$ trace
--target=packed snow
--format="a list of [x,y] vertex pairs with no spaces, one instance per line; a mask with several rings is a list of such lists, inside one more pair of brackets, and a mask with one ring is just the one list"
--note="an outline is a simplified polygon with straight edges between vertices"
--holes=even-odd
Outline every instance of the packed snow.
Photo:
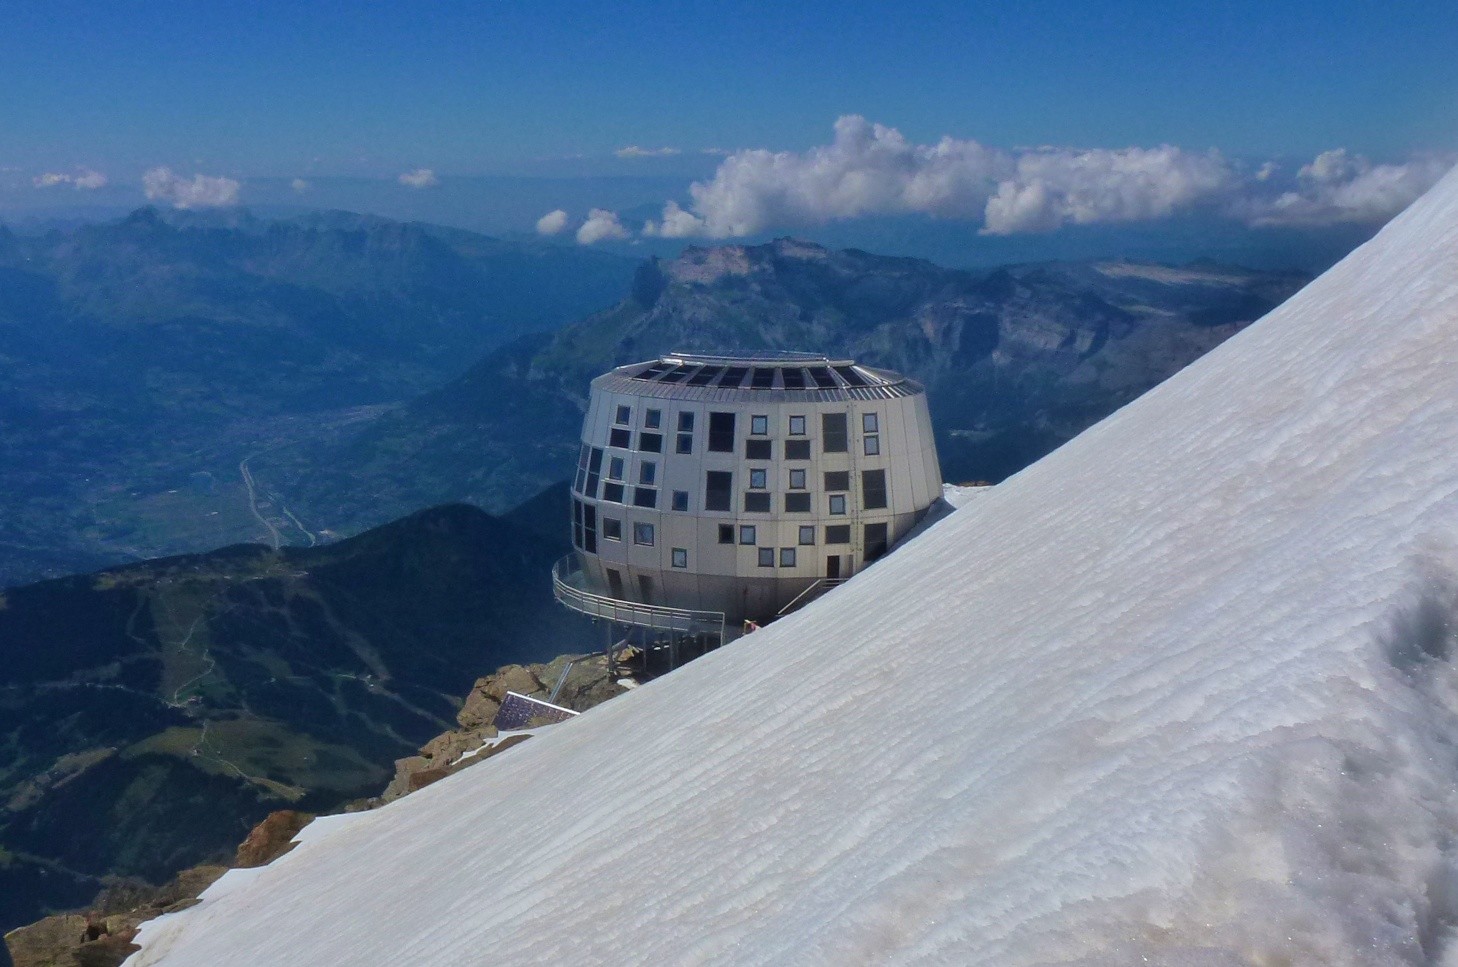
[[785,620],[390,806],[308,836],[296,850],[191,909],[145,926],[130,967],[539,964],[1375,964],[1458,964],[1458,681],[1453,656],[1458,595],[1458,174],[1453,174],[1384,231],[1270,316],[1026,471],[992,488],[873,568]]

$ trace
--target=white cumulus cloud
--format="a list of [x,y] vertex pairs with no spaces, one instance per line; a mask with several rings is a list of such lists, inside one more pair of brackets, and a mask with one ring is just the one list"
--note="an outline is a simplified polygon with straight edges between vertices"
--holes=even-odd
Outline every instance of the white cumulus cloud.
[[72,174],[55,172],[46,172],[34,178],[32,183],[38,188],[44,188],[62,185],[69,185],[78,190],[94,190],[105,186],[108,182],[107,176],[94,170],[82,167],[77,169],[76,173]]
[[1397,164],[1375,164],[1363,156],[1351,154],[1344,149],[1335,149],[1322,153],[1298,171],[1295,185],[1272,198],[1245,199],[1237,208],[1248,222],[1257,225],[1326,225],[1347,222],[1376,222],[1396,214],[1429,189],[1454,164],[1451,158],[1424,157]]
[[556,209],[542,216],[536,223],[536,233],[546,236],[557,235],[566,227],[568,216],[567,211],[560,209]]
[[576,239],[579,244],[589,245],[605,239],[623,239],[628,237],[629,233],[621,223],[616,213],[605,209],[592,209],[587,220],[577,230]]
[[408,187],[419,189],[434,187],[440,183],[436,174],[431,168],[419,168],[403,173],[398,176],[399,183]]
[[636,145],[629,145],[613,152],[618,158],[630,159],[654,157],[668,157],[675,156],[681,153],[680,149],[672,147],[647,148]]
[[190,179],[176,174],[166,166],[151,169],[143,174],[143,185],[146,196],[149,200],[168,203],[178,209],[190,209],[231,206],[238,203],[241,186],[238,181],[227,177],[196,174]]

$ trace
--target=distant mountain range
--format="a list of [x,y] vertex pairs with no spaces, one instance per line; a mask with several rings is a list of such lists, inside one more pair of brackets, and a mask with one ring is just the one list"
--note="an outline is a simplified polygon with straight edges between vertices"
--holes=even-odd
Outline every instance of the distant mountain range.
[[184,867],[225,857],[252,825],[274,809],[332,810],[353,799],[379,794],[393,772],[393,761],[455,724],[456,711],[477,677],[510,662],[543,661],[563,652],[584,650],[587,623],[552,603],[547,573],[553,560],[568,549],[560,522],[567,514],[566,487],[557,487],[501,519],[460,504],[428,510],[327,547],[278,551],[254,545],[165,559],[0,592],[0,933],[52,910],[87,904],[103,883],[125,876],[160,882]]

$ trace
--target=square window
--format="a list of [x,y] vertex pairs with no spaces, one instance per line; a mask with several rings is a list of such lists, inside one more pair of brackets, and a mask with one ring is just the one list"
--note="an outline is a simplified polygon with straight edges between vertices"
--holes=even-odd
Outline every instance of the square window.
[[616,409],[616,415],[615,422],[620,425],[629,425],[631,422],[631,407],[624,405],[619,405]]
[[806,432],[806,418],[802,415],[793,415],[789,417],[789,433],[793,435],[804,435]]
[[844,515],[846,512],[846,496],[842,494],[837,494],[829,496],[829,513],[832,515]]
[[638,483],[642,485],[653,485],[656,481],[656,463],[652,461],[642,461],[639,466],[639,472]]
[[811,513],[811,494],[807,492],[789,492],[784,495],[784,507],[786,513]]
[[681,432],[692,432],[694,428],[694,413],[690,411],[683,411],[678,414],[677,429]]
[[677,435],[676,444],[676,453],[681,454],[691,454],[693,446],[693,438],[691,433],[681,433]]
[[603,486],[603,500],[618,503],[623,503],[625,490],[623,484],[619,483],[605,483]]
[[658,491],[654,488],[642,487],[635,487],[633,502],[634,506],[646,508],[656,508],[657,498]]
[[630,449],[631,445],[631,433],[628,429],[614,428],[610,431],[609,446],[624,449]]
[[655,538],[655,534],[654,525],[650,523],[639,523],[635,522],[633,525],[633,538],[635,544],[643,546],[654,546]]
[[718,544],[734,544],[734,526],[731,524],[720,524],[718,527]]
[[873,412],[863,413],[862,420],[864,433],[871,434],[878,432],[878,414]]
[[767,470],[764,468],[752,468],[750,471],[750,481],[749,486],[753,489],[763,489],[767,487]]
[[775,553],[774,548],[758,548],[758,567],[774,567],[775,563]]
[[643,432],[639,434],[639,450],[647,452],[662,453],[662,435],[658,433]]
[[623,480],[624,468],[624,460],[620,457],[611,457],[609,460],[609,468],[608,477],[610,480],[619,481]]
[[604,539],[619,541],[622,539],[622,528],[620,520],[611,518],[604,517],[602,520],[602,527]]
[[868,456],[875,456],[880,454],[879,437],[874,435],[869,435],[864,437],[864,453]]
[[671,506],[673,511],[680,512],[687,512],[689,509],[689,495],[687,491],[676,490],[672,492],[672,499]]
[[784,442],[785,460],[809,460],[811,456],[811,442],[807,439],[789,439]]
[[796,567],[796,547],[780,548],[780,567]]
[[849,491],[849,471],[835,471],[824,473],[824,489],[827,491]]
[[746,439],[745,450],[745,458],[751,460],[763,460],[767,461],[772,459],[772,441],[767,439],[752,439]]
[[792,489],[804,489],[806,486],[807,472],[803,469],[791,469],[789,472],[789,487]]
[[755,525],[740,525],[739,530],[739,543],[742,545],[754,545],[756,542],[756,529]]
[[644,425],[646,429],[658,429],[661,424],[661,410],[655,409],[646,409]]
[[840,544],[842,545],[850,543],[850,525],[828,525],[825,529],[825,540],[826,544]]
[[751,491],[744,494],[744,511],[750,513],[771,513],[771,494],[766,491]]
[[751,417],[751,433],[755,435],[764,435],[768,434],[768,417],[764,415],[755,415]]
[[801,545],[815,545],[816,529],[813,525],[804,525],[799,527],[798,536],[798,543]]
[[673,568],[687,568],[688,564],[688,553],[687,549],[681,548],[671,548],[671,563]]

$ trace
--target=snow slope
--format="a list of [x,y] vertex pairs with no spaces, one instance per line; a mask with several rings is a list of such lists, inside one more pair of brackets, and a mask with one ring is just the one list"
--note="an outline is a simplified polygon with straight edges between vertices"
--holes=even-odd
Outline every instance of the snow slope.
[[1452,653],[1458,604],[1458,172],[1371,241],[1259,324],[1029,469],[972,502],[883,562],[785,621],[543,734],[491,762],[325,832],[191,910],[149,924],[130,966],[533,964],[1458,964],[1458,680]]

